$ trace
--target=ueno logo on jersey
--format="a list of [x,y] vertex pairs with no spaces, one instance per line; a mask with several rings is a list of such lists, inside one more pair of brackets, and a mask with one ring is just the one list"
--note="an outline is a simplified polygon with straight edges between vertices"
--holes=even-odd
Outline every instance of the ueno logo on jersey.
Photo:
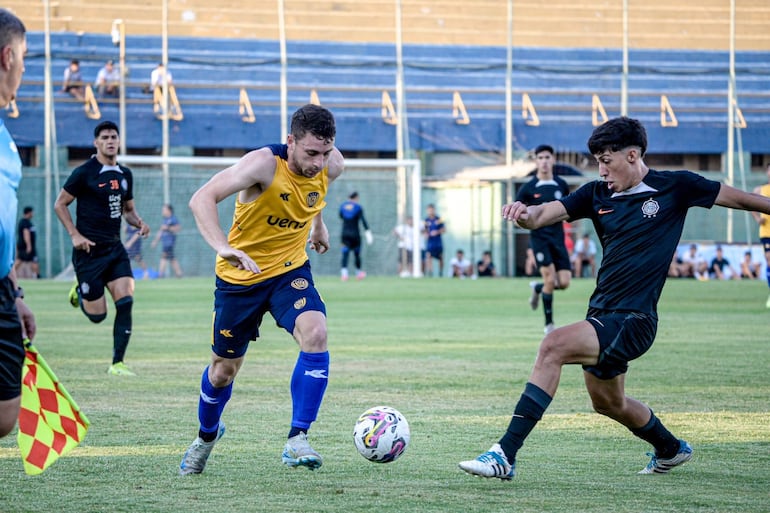
[[272,215],[268,215],[267,220],[267,224],[281,228],[294,229],[298,230],[304,228],[308,222],[300,222],[288,218],[284,218],[278,217]]

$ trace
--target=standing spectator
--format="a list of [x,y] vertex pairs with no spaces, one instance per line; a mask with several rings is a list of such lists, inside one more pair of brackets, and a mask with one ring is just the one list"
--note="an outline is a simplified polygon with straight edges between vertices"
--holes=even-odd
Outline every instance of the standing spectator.
[[142,247],[143,238],[139,229],[126,222],[125,232],[127,236],[124,245],[127,252],[129,259],[137,264],[141,270],[141,275],[142,279],[149,279],[149,273],[145,261],[143,260]]
[[[764,213],[752,212],[752,215],[759,225],[759,232],[760,242],[763,247],[766,262],[765,275],[767,283],[770,288],[770,215]],[[770,197],[770,163],[766,165],[767,183],[763,185],[756,187],[753,192],[766,197]],[[770,295],[769,295],[765,306],[770,310]]]
[[34,210],[32,206],[25,206],[23,212],[23,217],[19,220],[17,235],[17,244],[16,248],[17,256],[14,266],[17,278],[35,279],[39,277],[39,266],[36,248],[36,228],[32,221],[34,214]]
[[[326,308],[314,283],[306,247],[322,254],[329,250],[329,233],[322,216],[328,186],[343,173],[344,158],[335,146],[336,126],[332,113],[320,106],[308,104],[293,113],[286,144],[273,144],[248,153],[232,166],[216,174],[193,195],[189,204],[203,238],[217,252],[215,300],[210,362],[201,374],[198,407],[199,430],[197,436],[185,452],[180,465],[181,475],[202,473],[213,447],[225,432],[222,414],[232,394],[234,381],[244,361],[250,342],[257,339],[264,315],[269,312],[277,324],[296,339],[299,349],[290,384],[292,415],[288,438],[280,458],[287,466],[317,469],[324,461],[309,443],[307,433],[318,414],[328,383],[329,361]],[[237,195],[232,228],[226,236],[220,225],[217,204],[232,195]]]
[[[94,128],[94,143],[96,154],[72,172],[55,201],[54,210],[72,240],[72,259],[77,281],[70,292],[70,303],[75,308],[79,307],[92,323],[101,323],[107,316],[106,287],[112,297],[116,310],[113,327],[113,353],[112,362],[107,371],[110,375],[131,376],[135,375],[123,362],[131,334],[133,299],[135,283],[129,258],[121,239],[122,218],[138,229],[143,238],[149,234],[150,228],[140,217],[135,207],[133,192],[133,175],[130,169],[117,163],[120,144],[118,127],[113,121],[103,121]],[[76,200],[77,225],[73,221],[68,206]]]
[[115,67],[113,60],[108,60],[98,73],[95,81],[95,85],[99,97],[112,96],[116,98],[119,94],[120,76],[121,70]]
[[590,270],[590,277],[595,277],[596,273],[596,263],[595,259],[597,251],[596,245],[590,237],[590,233],[584,233],[581,239],[576,242],[573,255],[574,275],[577,278],[582,278],[584,274],[584,266],[588,266]]
[[[564,290],[569,286],[572,273],[572,267],[565,241],[563,222],[530,231],[530,244],[542,278],[542,282],[530,281],[531,293],[529,303],[533,310],[537,309],[542,294],[544,317],[544,332],[547,334],[555,329],[553,318],[553,294],[556,289]],[[517,195],[517,201],[529,205],[538,205],[557,200],[569,194],[569,186],[562,178],[555,176],[553,170],[555,161],[553,147],[544,144],[536,147],[534,151],[537,167],[535,176],[520,189]]]
[[699,250],[697,244],[690,244],[689,250],[682,256],[682,263],[683,275],[689,277],[693,277],[701,281],[707,281],[709,277],[708,263],[703,255]]
[[496,277],[497,275],[496,269],[494,264],[492,260],[492,256],[491,251],[487,250],[482,253],[482,257],[477,263],[477,269],[476,269],[478,277]]
[[716,255],[712,260],[710,266],[710,270],[713,277],[719,280],[729,280],[731,279],[736,280],[740,279],[740,275],[731,265],[728,259],[724,257],[722,246],[716,246]]
[[[0,206],[0,293],[0,380],[0,438],[5,437],[14,429],[20,412],[22,381],[22,369],[25,356],[24,339],[32,340],[36,333],[35,317],[24,301],[24,292],[18,285],[13,267],[14,261],[14,237],[18,203],[17,191],[22,175],[22,163],[12,136],[0,117]],[[0,8],[0,95],[0,107],[5,108],[13,99],[19,87],[24,71],[24,57],[27,51],[26,28],[16,16],[4,8]]]
[[68,93],[79,101],[83,101],[85,97],[84,84],[81,73],[79,60],[75,59],[72,59],[68,67],[65,69],[62,84],[62,92]]
[[372,244],[373,240],[373,236],[364,215],[363,209],[359,203],[359,196],[357,192],[353,192],[349,196],[348,200],[342,203],[339,210],[339,216],[342,220],[342,229],[341,240],[342,244],[341,269],[341,277],[342,281],[347,281],[349,277],[348,267],[348,263],[350,252],[354,253],[354,263],[356,267],[356,280],[364,279],[366,275],[362,268],[361,251],[361,237],[359,229],[360,223],[364,227],[367,244]]
[[[547,334],[541,342],[534,365],[503,435],[488,451],[459,465],[462,470],[481,477],[509,480],[514,477],[516,458],[525,441],[551,404],[566,365],[582,365],[585,386],[595,411],[618,423],[654,449],[649,462],[638,474],[664,474],[692,459],[693,450],[689,443],[670,432],[647,404],[626,395],[625,382],[630,362],[642,356],[653,345],[658,327],[658,305],[671,261],[681,235],[689,209],[697,207],[710,208],[715,205],[770,214],[770,199],[746,192],[688,171],[659,171],[649,168],[643,160],[647,146],[646,130],[638,120],[619,116],[595,128],[588,141],[588,148],[598,163],[600,179],[589,182],[567,197],[541,205],[529,206],[518,201],[502,207],[503,218],[525,229],[534,229],[566,220],[590,219],[601,238],[604,256],[585,318]],[[672,374],[684,362],[671,362]],[[584,468],[591,468],[591,462],[583,462]]]
[[152,92],[159,87],[164,87],[168,85],[172,84],[173,80],[172,73],[169,71],[167,69],[161,61],[157,66],[151,73],[150,82],[150,88]]
[[464,278],[472,276],[473,271],[471,262],[464,257],[464,251],[461,249],[457,249],[455,257],[451,258],[450,264],[452,271],[452,277],[464,279]]
[[433,260],[437,259],[439,263],[439,277],[443,276],[444,261],[443,256],[443,240],[442,236],[445,231],[445,226],[443,221],[436,213],[434,204],[429,204],[426,208],[427,216],[424,222],[423,231],[426,238],[426,244],[424,262],[424,269],[427,276],[433,276]]
[[744,253],[744,257],[741,263],[741,277],[747,279],[759,279],[761,272],[761,262],[752,262],[752,255],[751,251],[747,251]]
[[169,265],[177,278],[181,278],[183,274],[181,267],[175,255],[175,246],[178,234],[182,227],[174,213],[173,206],[169,204],[164,204],[162,208],[162,223],[151,245],[154,248],[160,240],[162,245],[162,249],[158,272],[158,278],[166,278]]
[[414,235],[413,218],[409,215],[403,223],[398,225],[394,228],[393,233],[398,239],[398,270],[399,276],[404,277],[411,276],[412,272],[413,258]]

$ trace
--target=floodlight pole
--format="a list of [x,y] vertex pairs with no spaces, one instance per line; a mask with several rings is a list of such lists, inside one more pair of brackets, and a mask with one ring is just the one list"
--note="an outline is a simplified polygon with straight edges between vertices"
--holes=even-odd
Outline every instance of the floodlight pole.
[[120,155],[126,155],[126,107],[125,78],[127,73],[126,64],[125,39],[125,22],[121,19],[115,19],[112,23],[111,33],[113,45],[114,44],[119,46],[119,68],[120,72],[119,83],[119,121]]

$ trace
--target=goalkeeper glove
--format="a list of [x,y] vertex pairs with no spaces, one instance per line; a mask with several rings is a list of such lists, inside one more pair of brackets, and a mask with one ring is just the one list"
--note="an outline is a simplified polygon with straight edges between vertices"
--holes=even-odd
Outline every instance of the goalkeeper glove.
[[373,236],[370,230],[366,230],[365,232],[365,236],[367,244],[370,245],[373,243]]

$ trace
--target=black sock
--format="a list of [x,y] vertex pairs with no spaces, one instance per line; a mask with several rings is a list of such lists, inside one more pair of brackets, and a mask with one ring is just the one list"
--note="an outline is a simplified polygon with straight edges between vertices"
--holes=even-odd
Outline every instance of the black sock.
[[132,311],[133,299],[130,295],[115,301],[116,313],[113,330],[114,347],[113,354],[113,364],[123,361],[128,343],[130,338],[132,326]]
[[541,293],[544,285],[543,283],[537,283],[534,287],[535,292],[539,294]]
[[553,324],[553,294],[542,293],[542,297],[544,314],[545,314],[545,324]]
[[210,442],[214,441],[217,437],[219,432],[219,429],[216,430],[212,432],[206,432],[199,430],[198,436],[205,442]]
[[552,399],[546,392],[537,386],[528,382],[518,402],[506,433],[499,442],[509,462],[513,464],[517,452],[521,447],[525,439],[538,422],[549,405]]
[[660,421],[650,409],[651,417],[647,424],[639,429],[630,429],[634,435],[650,443],[655,449],[655,453],[657,457],[666,459],[675,456],[679,449],[679,441]]
[[289,432],[288,437],[288,438],[292,438],[297,435],[301,433],[306,433],[307,430],[305,429],[292,426]]

